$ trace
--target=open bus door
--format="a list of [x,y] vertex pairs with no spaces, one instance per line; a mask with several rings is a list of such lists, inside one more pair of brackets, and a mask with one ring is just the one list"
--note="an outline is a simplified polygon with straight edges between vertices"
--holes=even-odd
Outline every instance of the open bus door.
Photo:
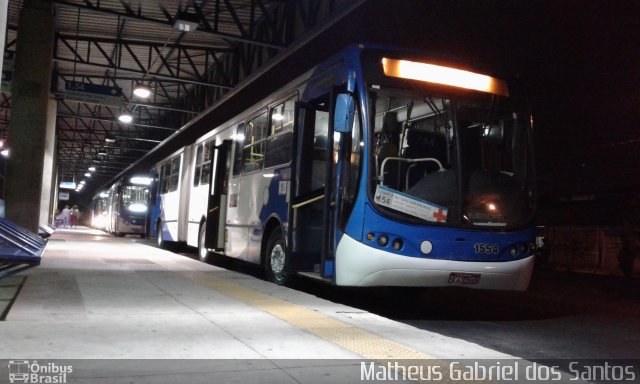
[[292,172],[292,186],[290,203],[288,240],[289,248],[292,255],[290,269],[298,271],[313,271],[315,276],[325,278],[333,275],[333,227],[335,188],[333,153],[333,134],[329,118],[330,114],[326,105],[318,106],[298,102],[296,108]]
[[205,248],[218,251],[224,249],[225,236],[224,235],[225,227],[228,185],[229,167],[230,169],[231,140],[224,140],[220,145],[211,147],[211,167],[207,210],[205,240]]

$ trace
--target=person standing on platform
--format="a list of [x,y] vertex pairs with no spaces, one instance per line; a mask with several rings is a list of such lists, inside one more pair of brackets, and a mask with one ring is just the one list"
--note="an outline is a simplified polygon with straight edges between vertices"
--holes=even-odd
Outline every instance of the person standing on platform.
[[68,203],[62,211],[61,214],[63,221],[63,226],[64,228],[68,228],[70,224],[70,216],[71,212],[69,208],[69,207]]
[[78,225],[80,216],[80,213],[76,204],[71,209],[70,213],[70,217],[71,227],[74,228]]

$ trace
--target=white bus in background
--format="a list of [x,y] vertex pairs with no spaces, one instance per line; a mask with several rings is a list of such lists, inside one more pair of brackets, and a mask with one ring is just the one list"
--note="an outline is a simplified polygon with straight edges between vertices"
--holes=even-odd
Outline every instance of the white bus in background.
[[[155,203],[159,211],[158,217],[151,223],[159,246],[164,246],[168,243],[181,243],[189,246],[198,247],[201,236],[201,230],[206,219],[210,178],[210,157],[213,146],[220,144],[223,138],[230,139],[224,135],[215,136],[211,132],[197,140],[194,144],[185,147],[162,160],[154,167],[153,172],[156,176],[158,187],[157,195]],[[203,260],[206,256],[206,250],[201,256]]]

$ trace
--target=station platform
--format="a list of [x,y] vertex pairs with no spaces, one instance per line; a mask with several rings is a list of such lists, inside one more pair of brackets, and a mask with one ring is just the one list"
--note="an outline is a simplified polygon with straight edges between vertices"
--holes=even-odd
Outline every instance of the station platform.
[[[203,372],[246,382],[302,383],[321,382],[338,382],[327,376],[327,365],[334,374],[342,364],[350,367],[354,382],[360,382],[360,360],[509,359],[513,357],[467,341],[423,330],[345,305],[335,303],[295,290],[275,285],[252,276],[231,271],[155,247],[150,241],[133,238],[119,238],[88,228],[58,229],[50,239],[39,267],[20,274],[26,278],[4,321],[0,321],[0,359],[26,359],[42,361],[69,359],[85,366],[94,359],[115,359],[117,370],[102,367],[82,371],[86,382],[176,382],[191,374],[186,382],[211,382]],[[140,366],[122,359],[144,360],[157,368],[148,368],[142,376],[133,368]],[[169,361],[182,372],[178,377],[173,369],[159,377],[156,372],[172,365],[161,361]],[[113,374],[126,381],[107,380]],[[325,371],[316,371],[324,360]]]
[[373,358],[502,358],[507,356],[473,344],[421,330],[353,308],[331,302],[250,276],[227,270],[152,246],[147,241],[130,238],[116,238],[95,229],[59,229],[50,239],[40,266],[26,273],[27,279],[0,328],[4,341],[0,346],[0,355],[6,358],[14,357],[83,359],[92,358],[262,359]]

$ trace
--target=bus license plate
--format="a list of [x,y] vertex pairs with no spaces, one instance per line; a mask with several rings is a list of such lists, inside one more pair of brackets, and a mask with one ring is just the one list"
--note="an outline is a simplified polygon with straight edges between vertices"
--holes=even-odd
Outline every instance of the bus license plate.
[[465,284],[469,285],[478,284],[480,281],[481,274],[467,273],[458,273],[454,272],[449,275],[448,283],[453,284]]

